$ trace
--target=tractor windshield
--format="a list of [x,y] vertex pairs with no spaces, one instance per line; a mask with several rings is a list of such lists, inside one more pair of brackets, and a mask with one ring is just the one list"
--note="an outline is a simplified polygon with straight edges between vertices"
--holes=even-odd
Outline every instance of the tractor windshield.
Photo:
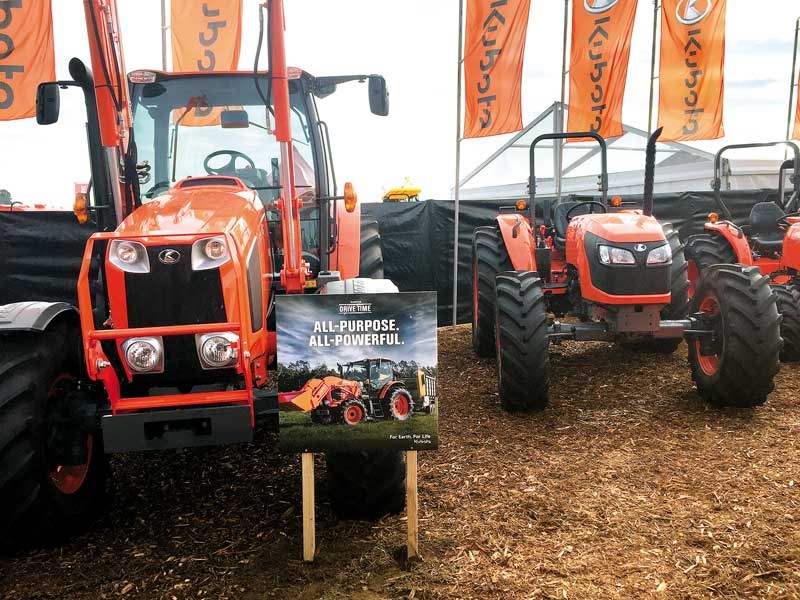
[[346,365],[345,366],[345,370],[343,376],[344,379],[351,381],[356,381],[362,383],[368,379],[367,365],[364,363],[351,363]]
[[[142,178],[142,200],[146,202],[165,191],[174,183],[184,178],[211,175],[229,175],[238,177],[257,192],[266,205],[279,197],[280,148],[268,125],[274,122],[272,115],[268,120],[267,112],[252,75],[236,74],[194,74],[173,76],[159,76],[156,82],[133,85],[134,130],[139,163],[148,163],[149,171]],[[294,146],[295,181],[298,194],[313,199],[315,182],[311,129],[300,82],[292,79],[290,86],[291,117]],[[266,93],[267,81],[265,77],[260,83],[262,93]]]

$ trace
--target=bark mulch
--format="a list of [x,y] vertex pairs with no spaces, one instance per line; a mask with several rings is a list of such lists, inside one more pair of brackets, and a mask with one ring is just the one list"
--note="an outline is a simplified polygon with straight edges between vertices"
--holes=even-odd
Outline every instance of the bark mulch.
[[494,360],[477,360],[471,352],[469,326],[440,330],[440,451],[420,455],[421,561],[408,565],[403,561],[405,525],[400,515],[374,523],[337,522],[330,512],[322,483],[324,464],[318,461],[318,562],[309,566],[301,563],[301,513],[299,456],[278,454],[274,433],[260,432],[254,445],[113,457],[115,487],[108,510],[84,534],[60,545],[24,550],[0,559],[0,599],[20,599],[349,598],[360,600],[388,598],[799,598],[800,588],[800,368],[784,365],[767,405],[751,411],[718,410],[704,404],[692,387],[683,346],[674,356],[635,355],[606,344],[565,344],[552,348],[551,408],[535,415],[508,415],[498,405]]

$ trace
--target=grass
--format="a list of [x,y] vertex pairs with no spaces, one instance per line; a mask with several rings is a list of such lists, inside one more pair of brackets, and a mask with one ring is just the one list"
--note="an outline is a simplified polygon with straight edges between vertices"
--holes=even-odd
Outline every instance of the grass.
[[430,450],[438,447],[438,414],[415,413],[409,420],[403,422],[383,419],[363,422],[356,426],[341,424],[324,425],[312,423],[310,413],[292,412],[282,412],[280,416],[280,447],[285,450],[303,451],[358,450],[392,449],[401,450]]

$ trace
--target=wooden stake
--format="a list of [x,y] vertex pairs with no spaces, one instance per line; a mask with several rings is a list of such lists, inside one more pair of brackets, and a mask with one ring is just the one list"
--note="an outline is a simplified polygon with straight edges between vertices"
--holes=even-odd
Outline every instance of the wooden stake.
[[418,556],[419,543],[418,536],[418,506],[417,471],[417,451],[406,451],[406,464],[407,468],[406,479],[406,496],[407,518],[408,538],[407,547],[407,555],[409,559]]
[[305,562],[313,562],[315,557],[315,501],[314,478],[314,457],[313,453],[302,453],[302,490],[303,512],[303,557]]

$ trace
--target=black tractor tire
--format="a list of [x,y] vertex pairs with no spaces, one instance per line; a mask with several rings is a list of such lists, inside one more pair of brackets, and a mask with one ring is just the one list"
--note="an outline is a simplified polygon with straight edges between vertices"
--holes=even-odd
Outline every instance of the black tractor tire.
[[[411,418],[414,408],[414,401],[407,389],[401,387],[397,387],[389,393],[389,397],[386,403],[386,412],[392,420],[401,421],[406,421]],[[397,404],[405,399],[405,412],[397,410]]]
[[512,270],[512,266],[498,225],[494,225],[476,228],[473,235],[472,304],[472,335],[473,349],[478,356],[486,358],[495,355],[495,279],[499,273]]
[[689,237],[685,250],[686,258],[695,264],[698,275],[702,274],[704,270],[713,265],[720,264],[736,264],[738,261],[734,250],[725,238],[720,234],[716,232],[706,232],[702,234],[697,234]]
[[[671,282],[670,290],[671,294],[671,303],[663,308],[660,315],[662,320],[675,320],[687,318],[689,312],[690,302],[689,295],[688,264],[684,251],[684,244],[680,241],[678,233],[671,224],[664,224],[663,228],[666,239],[669,243],[672,253]],[[658,339],[649,337],[643,338],[623,338],[620,342],[621,347],[630,351],[645,353],[670,354],[674,353],[682,342],[682,338],[674,338]]]
[[402,512],[405,507],[405,479],[406,471],[404,455],[400,452],[388,451],[370,451],[372,452],[326,453],[327,471],[327,487],[332,509],[337,516],[343,519],[360,519],[375,520],[387,515]]
[[43,333],[7,334],[0,339],[0,546],[22,545],[45,540],[56,540],[78,531],[99,514],[106,500],[108,469],[100,430],[92,434],[88,468],[82,481],[78,481],[69,493],[57,488],[52,477],[48,440],[50,436],[49,419],[56,382],[71,379],[81,372],[80,332],[77,325],[62,323]]
[[362,220],[361,225],[360,252],[360,262],[359,277],[363,278],[384,279],[384,266],[380,232],[377,220]]
[[350,399],[343,403],[340,409],[340,421],[345,424],[351,426],[356,426],[362,423],[365,419],[367,415],[367,411],[365,405],[360,400]]
[[707,268],[700,279],[692,304],[692,313],[716,311],[720,314],[717,336],[721,343],[721,351],[713,358],[701,356],[699,340],[689,340],[689,360],[692,377],[702,398],[715,405],[747,408],[763,404],[774,387],[774,378],[780,367],[779,359],[782,343],[780,332],[780,317],[776,304],[776,297],[769,284],[769,279],[761,274],[759,268],[736,264],[732,265],[714,265]]
[[495,309],[496,319],[496,352],[501,406],[508,411],[527,411],[544,409],[548,405],[550,376],[548,319],[542,281],[536,273],[525,271],[502,272],[497,276]]
[[785,285],[773,285],[773,290],[777,297],[777,308],[782,317],[780,330],[783,343],[780,359],[783,363],[800,362],[800,291],[793,285],[787,284]]

